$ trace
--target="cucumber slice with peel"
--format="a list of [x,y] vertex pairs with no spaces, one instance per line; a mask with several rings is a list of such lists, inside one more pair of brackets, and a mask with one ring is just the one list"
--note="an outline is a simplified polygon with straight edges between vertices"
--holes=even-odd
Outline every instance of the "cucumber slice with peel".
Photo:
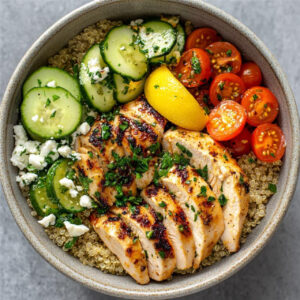
[[141,51],[145,53],[146,56],[150,59],[154,57],[157,57],[168,54],[176,43],[176,30],[168,23],[163,21],[157,20],[152,20],[154,21],[149,21],[143,24],[139,28],[139,43]]
[[107,35],[100,47],[102,56],[104,60],[114,72],[122,76],[127,77],[135,81],[141,80],[146,74],[148,70],[148,62],[146,57],[140,50],[136,43],[137,39],[137,35],[129,26],[123,25],[122,26],[114,27]]
[[68,189],[61,185],[59,181],[67,175],[70,170],[72,170],[71,165],[72,165],[72,161],[66,159],[62,159],[57,161],[52,165],[47,174],[46,186],[47,190],[47,195],[54,203],[58,203],[62,208],[69,212],[76,213],[84,210],[84,208],[80,206],[80,198],[84,193],[80,192],[77,197],[73,198],[70,194]]
[[21,105],[21,117],[23,125],[31,136],[35,139],[43,140],[52,138],[59,139],[69,135],[76,130],[81,121],[82,111],[82,105],[66,90],[59,87],[56,88],[42,87],[40,88],[33,88],[27,93]]
[[65,71],[61,69],[54,67],[49,67],[45,66],[40,68],[31,74],[26,80],[23,86],[23,98],[33,87],[44,87],[48,84],[53,86],[50,87],[61,87],[69,91],[77,101],[81,102],[81,94],[80,87],[78,81]]
[[135,81],[129,80],[129,79],[118,74],[114,74],[115,92],[115,96],[116,100],[120,103],[126,103],[137,98],[143,91],[146,78],[144,78],[140,81]]
[[31,203],[33,207],[38,214],[38,215],[43,217],[48,215],[52,213],[56,214],[59,210],[58,205],[52,202],[50,198],[48,196],[46,190],[46,176],[44,176],[39,178],[37,183],[33,184],[30,188],[30,193],[29,191],[30,199]]
[[[99,44],[96,44],[89,49],[83,58],[79,74],[80,83],[83,91],[89,104],[101,112],[107,112],[111,110],[116,103],[114,99],[114,95],[111,74],[107,73],[108,69],[107,66],[102,58],[100,51]],[[101,75],[101,70],[106,71],[106,73]],[[92,72],[94,69],[99,71]],[[102,75],[103,79],[100,81]],[[93,69],[91,67],[92,64]]]

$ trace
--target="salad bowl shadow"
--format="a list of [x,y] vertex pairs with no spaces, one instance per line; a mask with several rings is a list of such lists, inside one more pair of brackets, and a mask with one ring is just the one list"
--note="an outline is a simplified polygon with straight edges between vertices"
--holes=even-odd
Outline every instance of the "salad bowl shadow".
[[[1,104],[0,119],[0,155],[1,165],[0,172],[3,189],[9,206],[14,217],[22,232],[39,254],[58,270],[75,280],[95,290],[110,295],[129,298],[165,299],[188,295],[207,288],[227,278],[251,261],[265,245],[275,231],[283,217],[288,207],[296,186],[299,164],[299,118],[293,95],[286,78],[277,61],[263,43],[246,27],[234,18],[217,8],[197,0],[103,0],[91,2],[75,10],[58,21],[49,29],[34,43],[21,60],[11,78],[6,90]],[[280,106],[279,123],[286,137],[287,145],[277,189],[278,191],[269,202],[265,217],[249,236],[240,251],[199,272],[187,275],[175,275],[173,280],[160,283],[152,282],[145,286],[138,285],[128,276],[121,277],[103,273],[96,269],[84,265],[77,259],[60,250],[48,237],[42,228],[30,214],[30,210],[15,180],[17,170],[10,164],[10,157],[14,146],[13,131],[13,125],[18,122],[18,110],[20,105],[22,85],[26,77],[34,70],[47,63],[47,59],[63,47],[68,40],[88,26],[102,19],[129,20],[149,16],[158,16],[162,14],[180,15],[183,20],[189,20],[196,26],[209,26],[215,28],[224,38],[237,46],[241,51],[245,58],[256,62],[262,70],[264,82],[277,96]]]

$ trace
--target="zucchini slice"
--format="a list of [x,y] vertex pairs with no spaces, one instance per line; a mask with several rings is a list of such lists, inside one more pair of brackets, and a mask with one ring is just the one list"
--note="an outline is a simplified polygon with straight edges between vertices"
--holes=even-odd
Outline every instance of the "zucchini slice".
[[116,100],[120,103],[126,103],[137,98],[143,91],[146,78],[144,78],[140,81],[133,81],[129,79],[118,74],[114,74],[113,76],[115,85],[115,96]]
[[[80,83],[85,94],[89,104],[101,112],[107,112],[111,110],[116,103],[114,99],[113,91],[112,78],[110,74],[107,74],[108,68],[103,59],[102,58],[99,47],[99,44],[95,44],[89,49],[83,58],[79,74]],[[99,70],[107,71],[105,73],[101,74]],[[98,80],[101,79],[101,76],[107,76],[101,81]],[[93,69],[97,71],[93,73]]]
[[114,27],[107,35],[100,47],[102,56],[104,60],[114,72],[119,74],[122,76],[127,77],[135,81],[139,81],[145,76],[148,70],[148,62],[146,57],[140,50],[136,43],[137,39],[137,35],[129,26],[123,25],[122,26]]
[[68,189],[61,185],[59,181],[67,175],[72,169],[70,165],[72,162],[66,159],[62,159],[55,162],[48,171],[47,175],[46,184],[47,194],[50,199],[55,203],[59,203],[62,208],[69,212],[75,213],[85,210],[80,204],[80,196],[84,195],[80,192],[77,197],[73,198],[70,194]]
[[152,20],[154,21],[149,21],[143,24],[139,29],[139,44],[142,52],[144,52],[146,56],[150,59],[154,57],[158,57],[166,54],[170,52],[176,42],[176,30],[168,23],[163,21],[157,20]]
[[33,88],[27,93],[21,105],[21,117],[23,124],[30,135],[35,139],[43,140],[52,138],[59,139],[69,135],[76,130],[81,120],[82,112],[82,106],[68,91],[60,87],[54,88],[42,87],[40,88]]
[[52,202],[50,198],[48,196],[46,190],[46,176],[44,176],[39,178],[37,183],[33,184],[30,188],[30,200],[33,207],[38,214],[38,215],[43,217],[48,215],[52,213],[56,214],[59,210],[58,205]]
[[61,87],[69,91],[77,101],[81,102],[81,96],[80,87],[78,81],[65,71],[61,69],[54,67],[49,67],[45,66],[40,68],[31,74],[26,80],[23,86],[23,98],[28,92],[28,91],[35,87],[44,87],[51,83],[54,85],[51,87]]
[[184,48],[185,42],[185,32],[183,28],[180,24],[177,24],[176,28],[177,32],[177,37],[176,42],[171,51],[169,54],[163,56],[151,58],[149,63],[156,64],[163,64],[161,63],[170,64],[176,64],[182,53]]

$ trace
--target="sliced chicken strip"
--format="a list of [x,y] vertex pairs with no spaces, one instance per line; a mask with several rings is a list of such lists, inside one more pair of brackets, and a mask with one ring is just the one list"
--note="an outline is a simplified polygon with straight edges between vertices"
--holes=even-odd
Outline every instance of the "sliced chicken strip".
[[234,159],[230,155],[223,146],[213,140],[209,135],[198,132],[179,129],[173,131],[169,131],[164,135],[163,144],[164,150],[174,153],[180,153],[182,146],[189,151],[191,164],[197,168],[207,168],[208,177],[208,181],[216,195],[227,202],[223,208],[223,212],[225,224],[225,229],[222,238],[223,243],[230,252],[236,252],[239,248],[239,241],[245,219],[248,211],[249,195],[249,186],[247,177]]
[[146,254],[148,262],[148,270],[150,278],[151,278],[157,281],[161,281],[169,278],[173,272],[176,265],[176,260],[171,242],[168,236],[166,229],[152,208],[148,204],[144,206],[140,205],[134,207],[130,206],[124,207],[112,207],[112,212],[121,217],[123,221],[127,224],[138,237]]
[[141,194],[142,198],[157,212],[163,216],[163,224],[165,225],[174,248],[176,259],[176,267],[181,270],[187,269],[192,267],[195,254],[195,245],[188,220],[184,212],[179,205],[175,202],[175,196],[168,191],[165,187],[158,187],[151,185],[142,191]]
[[95,213],[90,216],[90,221],[94,229],[106,246],[117,256],[127,273],[140,284],[146,284],[150,281],[148,273],[147,262],[144,252],[138,239],[133,234],[130,228],[117,216],[111,213],[99,216]]
[[198,174],[195,169],[189,166],[183,168],[175,165],[170,170],[166,177],[162,177],[160,180],[162,184],[166,186],[169,190],[175,194],[176,200],[184,211],[188,219],[195,243],[196,251],[195,258],[192,266],[196,269],[199,268],[201,261],[210,254],[214,246],[220,238],[224,230],[224,225],[222,209],[214,194],[206,183]]
[[[81,153],[81,159],[74,164],[74,168],[77,172],[79,178],[89,178],[83,180],[89,185],[88,190],[88,194],[96,201],[106,206],[110,206],[114,204],[116,200],[115,197],[117,194],[115,187],[107,186],[105,184],[105,174],[100,164],[95,155],[91,158],[90,154],[85,154]],[[136,195],[137,191],[133,176],[130,177],[127,173],[128,184],[122,186],[122,190],[124,194],[128,194]]]
[[156,156],[149,161],[148,167],[148,171],[144,172],[146,173],[141,174],[141,177],[136,177],[136,180],[135,180],[137,188],[141,190],[147,187],[152,181],[154,176],[155,170],[155,164],[157,163],[158,159]]

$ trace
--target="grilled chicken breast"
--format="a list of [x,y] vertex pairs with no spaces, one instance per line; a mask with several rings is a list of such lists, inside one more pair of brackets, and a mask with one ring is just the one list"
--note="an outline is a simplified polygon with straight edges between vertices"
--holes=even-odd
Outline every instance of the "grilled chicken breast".
[[138,239],[133,234],[130,228],[117,216],[111,213],[108,213],[104,215],[98,216],[94,213],[90,218],[91,223],[94,229],[105,244],[119,259],[126,272],[140,284],[146,284],[150,281],[148,273],[147,262],[144,252]]
[[175,202],[175,196],[169,192],[166,188],[162,187],[158,187],[151,185],[142,191],[141,194],[142,198],[157,212],[163,216],[163,223],[167,230],[170,239],[173,245],[176,258],[176,267],[181,270],[187,269],[192,267],[195,253],[195,245],[193,237],[191,231],[189,223],[184,212],[179,205]]
[[239,241],[243,226],[248,210],[248,205],[249,199],[248,194],[249,190],[248,179],[241,169],[225,148],[213,140],[209,135],[198,132],[180,129],[166,132],[163,139],[163,146],[164,150],[174,153],[180,153],[179,144],[185,147],[191,154],[190,160],[191,164],[197,168],[203,168],[207,167],[208,177],[208,181],[214,192],[219,197],[224,197],[228,200],[223,209],[223,213],[225,225],[225,229],[222,238],[223,243],[230,252],[236,252],[239,248]]
[[220,238],[224,230],[224,225],[222,209],[214,194],[210,189],[206,182],[199,176],[195,169],[189,166],[182,168],[176,165],[170,169],[170,170],[166,177],[160,179],[162,184],[166,186],[169,190],[175,194],[176,200],[184,211],[188,219],[195,243],[196,252],[193,264],[194,269],[199,268],[201,261],[210,254],[214,246]]
[[[116,189],[113,187],[105,185],[105,174],[102,167],[100,165],[99,161],[94,154],[92,159],[89,154],[85,154],[81,153],[81,159],[77,161],[74,165],[74,169],[76,170],[79,177],[88,178],[89,186],[88,190],[88,194],[96,201],[106,206],[110,206],[114,204],[117,193]],[[128,180],[128,184],[122,186],[122,190],[124,194],[130,194],[135,195],[137,191],[135,182],[133,176],[130,177],[130,174],[126,174]]]
[[125,223],[131,228],[133,232],[137,235],[146,254],[148,263],[148,270],[150,278],[151,278],[157,281],[161,281],[170,277],[173,272],[176,265],[176,261],[172,245],[167,233],[166,229],[152,208],[148,206],[139,205],[134,207],[129,206],[123,207],[112,207],[111,209],[115,214],[120,216]]

